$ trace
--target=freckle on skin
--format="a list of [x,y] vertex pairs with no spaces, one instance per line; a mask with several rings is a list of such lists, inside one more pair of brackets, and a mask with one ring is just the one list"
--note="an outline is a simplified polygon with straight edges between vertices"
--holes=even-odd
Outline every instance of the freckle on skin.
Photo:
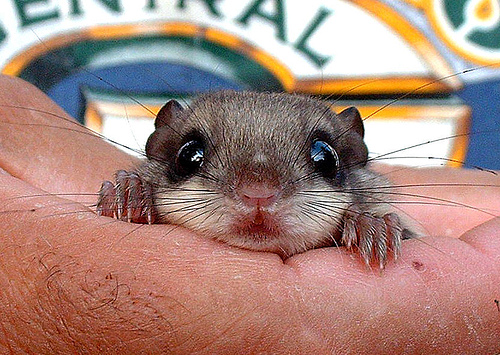
[[419,261],[413,261],[412,263],[412,267],[418,271],[423,271],[425,268],[423,263]]

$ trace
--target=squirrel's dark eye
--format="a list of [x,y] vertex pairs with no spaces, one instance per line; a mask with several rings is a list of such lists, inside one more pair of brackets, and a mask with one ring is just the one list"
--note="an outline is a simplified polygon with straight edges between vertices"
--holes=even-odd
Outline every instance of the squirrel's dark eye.
[[177,154],[177,166],[181,174],[185,175],[189,175],[194,173],[203,165],[204,159],[205,148],[202,142],[198,140],[191,140],[183,145],[179,150]]
[[335,178],[339,167],[339,159],[337,154],[335,150],[327,143],[323,141],[319,140],[314,140],[311,146],[311,159],[315,169],[319,172],[325,177],[330,178]]

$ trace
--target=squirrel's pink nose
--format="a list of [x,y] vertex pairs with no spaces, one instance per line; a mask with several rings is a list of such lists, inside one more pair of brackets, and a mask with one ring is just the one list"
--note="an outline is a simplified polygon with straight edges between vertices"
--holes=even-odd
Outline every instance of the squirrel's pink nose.
[[239,193],[242,200],[247,206],[252,207],[267,207],[271,205],[276,201],[279,191],[275,188],[271,188],[258,184],[253,185],[246,185],[240,188]]

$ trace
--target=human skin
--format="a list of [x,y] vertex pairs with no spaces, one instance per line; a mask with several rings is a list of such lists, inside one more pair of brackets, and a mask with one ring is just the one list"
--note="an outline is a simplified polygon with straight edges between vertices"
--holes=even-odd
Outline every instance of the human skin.
[[[389,263],[383,271],[368,268],[357,255],[342,248],[323,248],[296,255],[284,261],[275,254],[242,250],[202,237],[182,228],[165,225],[136,225],[98,216],[80,202],[95,202],[95,193],[102,180],[110,178],[116,169],[131,167],[136,160],[63,118],[68,116],[33,86],[14,78],[0,76],[0,224],[0,352],[48,354],[61,353],[237,353],[437,353],[494,353],[500,351],[500,218],[494,218],[500,209],[499,176],[487,172],[443,169],[401,170],[385,167],[378,167],[398,184],[418,184],[411,191],[475,206],[481,210],[458,206],[445,208],[435,200],[436,205],[412,204],[399,205],[420,223],[432,237],[403,241],[403,257]],[[421,186],[422,183],[470,183],[476,186]]]

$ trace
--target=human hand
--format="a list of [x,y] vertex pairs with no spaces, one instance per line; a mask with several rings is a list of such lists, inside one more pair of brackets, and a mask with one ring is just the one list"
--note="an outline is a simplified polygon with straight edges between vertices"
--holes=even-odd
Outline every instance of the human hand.
[[471,352],[493,353],[499,350],[500,314],[496,300],[500,300],[500,219],[484,213],[499,211],[498,177],[489,173],[457,170],[409,170],[396,174],[393,168],[382,168],[398,185],[434,181],[494,185],[480,189],[451,186],[418,187],[414,191],[444,199],[479,206],[481,211],[465,208],[401,204],[407,212],[421,222],[433,237],[404,241],[402,259],[388,264],[383,272],[368,269],[360,259],[343,248],[323,248],[296,255],[284,261],[274,254],[242,250],[198,236],[185,229],[164,225],[135,225],[97,216],[81,202],[95,203],[97,190],[101,181],[110,177],[116,169],[126,168],[134,163],[133,159],[72,123],[62,120],[64,113],[33,87],[16,79],[4,77],[0,79],[0,166],[5,170],[0,176],[1,223],[0,268],[0,351],[50,353],[86,352],[119,353],[158,352],[201,353],[329,353],[416,353]]

